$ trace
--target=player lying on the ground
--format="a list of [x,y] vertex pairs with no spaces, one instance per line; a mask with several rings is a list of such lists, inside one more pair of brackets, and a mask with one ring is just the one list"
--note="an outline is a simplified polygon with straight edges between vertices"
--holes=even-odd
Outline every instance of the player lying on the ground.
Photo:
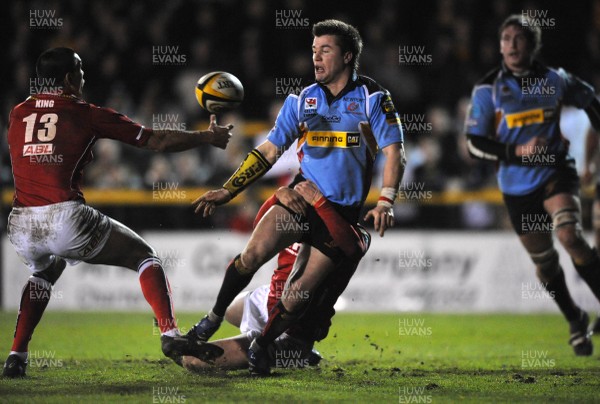
[[36,65],[38,77],[55,82],[51,92],[33,95],[11,110],[8,133],[8,139],[15,189],[13,208],[8,219],[8,237],[19,256],[32,273],[23,290],[12,348],[3,368],[3,375],[9,377],[25,376],[29,341],[50,300],[52,287],[61,275],[67,262],[74,264],[80,261],[96,264],[122,266],[137,272],[143,295],[152,308],[160,329],[163,353],[177,362],[183,354],[209,359],[221,353],[221,349],[181,334],[177,328],[169,284],[160,260],[154,249],[132,230],[115,220],[86,205],[80,186],[84,167],[92,161],[92,147],[98,138],[109,138],[152,151],[177,152],[208,144],[224,149],[229,141],[231,126],[217,126],[215,117],[211,116],[210,127],[204,131],[150,130],[111,109],[97,107],[81,99],[84,84],[82,62],[79,56],[70,48],[53,48],[41,54]]
[[557,251],[553,245],[552,231],[556,233],[557,238],[572,259],[575,269],[600,301],[600,258],[597,251],[588,244],[582,233],[579,193],[580,185],[573,158],[568,155],[569,143],[564,140],[559,125],[561,105],[572,105],[585,111],[595,129],[600,130],[600,105],[591,86],[563,70],[547,68],[535,59],[541,46],[541,28],[521,15],[512,15],[505,20],[499,29],[502,64],[474,87],[471,104],[466,121],[469,151],[473,157],[493,161],[499,164],[498,181],[513,227],[536,267],[538,278],[558,305],[570,327],[570,343],[576,355],[592,355],[593,348],[588,329],[588,314],[574,303],[567,286]]
[[[316,293],[307,310],[295,325],[282,334],[268,349],[269,362],[272,367],[300,367],[317,364],[321,358],[313,349],[313,343],[326,338],[331,323],[331,319],[335,313],[334,305],[353,275],[362,256],[366,253],[370,245],[370,235],[362,226],[356,225],[357,232],[333,209],[331,204],[324,199],[314,184],[307,181],[296,187],[296,191],[286,188],[281,188],[263,204],[255,220],[255,225],[278,200],[286,206],[294,205],[298,209],[304,208],[296,193],[300,194],[306,202],[321,201],[317,204],[317,212],[334,236],[334,240],[353,258],[347,258],[340,263],[334,272],[330,274]],[[210,342],[224,349],[224,354],[213,361],[208,362],[192,357],[184,357],[182,362],[188,370],[197,371],[215,367],[228,369],[248,367],[247,351],[252,340],[260,335],[266,325],[270,312],[284,294],[297,299],[307,299],[303,291],[286,289],[286,284],[298,255],[300,244],[296,243],[280,252],[270,285],[263,285],[252,291],[240,293],[226,311],[225,319],[240,329],[242,334],[234,337]],[[355,249],[359,250],[358,257]]]
[[[195,201],[196,211],[206,216],[213,213],[217,206],[225,204],[266,173],[284,151],[297,140],[301,174],[297,175],[296,184],[306,179],[312,181],[350,225],[357,223],[372,181],[373,163],[380,148],[384,158],[382,189],[377,206],[367,212],[365,220],[373,218],[375,230],[382,236],[388,228],[394,225],[393,205],[405,167],[403,136],[399,118],[389,93],[371,79],[357,74],[359,56],[362,48],[362,41],[356,28],[337,20],[325,20],[313,26],[313,60],[316,83],[303,89],[300,94],[288,96],[266,141],[250,152],[239,168],[221,189],[210,191]],[[289,280],[292,291],[299,287],[311,297],[344,257],[345,253],[331,243],[334,239],[312,207],[308,207],[305,214],[299,216],[287,207],[277,204],[268,211],[254,230],[246,247],[228,266],[215,303],[207,318],[195,326],[192,332],[203,340],[214,333],[233,299],[248,285],[256,271],[284,248],[296,242],[303,242],[299,254],[297,275]],[[291,300],[284,295],[271,312],[263,334],[254,340],[249,351],[250,373],[269,374],[265,348],[294,323],[306,309],[307,301]]]

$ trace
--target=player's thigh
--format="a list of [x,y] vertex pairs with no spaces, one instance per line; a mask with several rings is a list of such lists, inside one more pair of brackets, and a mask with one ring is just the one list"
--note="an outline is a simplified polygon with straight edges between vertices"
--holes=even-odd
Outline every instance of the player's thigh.
[[[312,298],[314,293],[328,276],[335,268],[335,264],[333,260],[322,252],[313,247],[303,244],[299,254],[298,267],[295,266],[283,292],[281,300],[286,308],[292,312],[308,303],[308,299]],[[308,257],[304,258],[307,250],[308,249]]]
[[225,320],[234,326],[239,328],[242,318],[244,312],[244,308],[245,302],[251,292],[252,291],[244,291],[237,295],[233,301],[228,307],[225,313]]
[[34,221],[30,219],[30,214],[27,209],[21,208],[13,208],[8,218],[7,229],[7,236],[15,251],[21,260],[29,269],[33,273],[45,270],[53,265],[54,257],[50,247],[48,245],[45,237],[40,237],[34,226]]
[[8,235],[19,255],[32,271],[41,271],[49,267],[55,260],[55,256],[61,257],[71,264],[75,264],[94,256],[101,250],[109,235],[111,224],[108,217],[95,209],[77,201],[69,201],[60,203],[36,207],[14,208],[9,218]]
[[242,264],[250,269],[256,270],[274,256],[278,252],[302,238],[303,232],[300,230],[302,227],[295,216],[286,209],[279,205],[273,205],[258,223],[242,253]]
[[581,206],[579,197],[575,195],[568,193],[560,193],[547,198],[544,202],[544,207],[547,212],[552,216],[561,211],[565,210],[569,210],[580,214],[581,210]]
[[99,264],[119,266],[137,270],[139,263],[150,256],[156,256],[154,249],[142,238],[135,232],[123,224],[111,218],[111,228],[109,236],[101,251],[92,258],[84,261],[93,264]]

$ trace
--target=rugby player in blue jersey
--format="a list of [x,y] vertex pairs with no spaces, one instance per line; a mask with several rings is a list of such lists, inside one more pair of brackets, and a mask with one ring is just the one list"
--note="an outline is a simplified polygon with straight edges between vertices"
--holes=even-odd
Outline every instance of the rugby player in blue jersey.
[[[325,20],[314,25],[312,50],[316,83],[303,89],[299,95],[290,95],[286,100],[266,141],[250,152],[239,168],[221,189],[208,192],[195,201],[196,212],[208,216],[220,205],[225,204],[267,172],[285,150],[297,139],[300,172],[289,188],[306,180],[312,181],[321,193],[351,226],[356,224],[370,188],[374,159],[380,148],[385,158],[382,189],[377,206],[366,213],[365,220],[373,218],[375,230],[382,236],[394,223],[392,208],[405,167],[402,129],[389,92],[369,78],[357,74],[359,57],[362,49],[362,38],[354,27],[338,20]],[[255,228],[245,249],[229,263],[214,307],[190,332],[205,341],[218,329],[227,308],[239,292],[247,286],[257,270],[281,250],[295,242],[302,242],[294,271],[285,288],[307,294],[305,299],[287,298],[298,293],[285,293],[269,314],[269,319],[262,334],[252,342],[248,352],[250,371],[254,374],[269,374],[266,347],[298,320],[323,281],[347,255],[334,243],[331,235],[311,205],[297,193],[285,201],[280,201],[267,212]],[[361,249],[353,248],[357,255]]]
[[576,355],[592,355],[593,348],[587,328],[589,321],[587,314],[575,304],[568,290],[557,252],[553,245],[552,232],[556,233],[558,239],[570,256],[579,275],[589,286],[596,297],[600,299],[600,259],[596,250],[587,243],[582,234],[579,182],[573,159],[568,154],[568,142],[561,135],[559,124],[561,105],[570,105],[585,110],[597,131],[600,127],[600,106],[590,85],[561,69],[548,68],[535,60],[541,46],[541,28],[519,14],[505,19],[499,30],[502,65],[489,73],[474,88],[465,126],[471,157],[493,161],[498,164],[498,183],[513,226],[536,267],[538,278],[553,298],[569,323],[571,336],[569,341]]
[[[582,175],[582,181],[584,186],[589,185],[595,180],[595,195],[592,207],[592,224],[594,232],[594,243],[596,248],[600,247],[600,167],[597,166],[598,162],[597,156],[599,148],[599,137],[593,127],[590,127],[586,134],[585,143],[584,163]],[[594,333],[600,333],[600,312],[590,328]],[[600,111],[595,111],[599,114],[598,119],[600,121]]]

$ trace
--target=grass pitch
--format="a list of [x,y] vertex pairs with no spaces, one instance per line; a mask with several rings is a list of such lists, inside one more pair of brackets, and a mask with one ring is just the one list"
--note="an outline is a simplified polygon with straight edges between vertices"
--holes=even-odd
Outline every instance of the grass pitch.
[[[131,313],[97,313],[47,312],[30,343],[30,361],[27,378],[22,380],[0,379],[0,402],[56,403],[87,402],[191,403],[200,402],[305,402],[430,403],[463,401],[472,402],[600,402],[600,353],[585,358],[575,357],[567,343],[567,325],[559,315],[507,315],[373,314],[337,314],[328,339],[316,345],[325,358],[319,368],[295,370],[273,369],[274,376],[267,378],[250,378],[246,370],[201,374],[191,374],[162,357],[158,335],[149,314]],[[0,347],[4,360],[10,348],[16,313],[0,312]],[[200,314],[178,316],[182,328],[196,322]],[[236,329],[228,325],[221,328],[216,337],[236,335]],[[600,337],[594,340],[600,346]]]

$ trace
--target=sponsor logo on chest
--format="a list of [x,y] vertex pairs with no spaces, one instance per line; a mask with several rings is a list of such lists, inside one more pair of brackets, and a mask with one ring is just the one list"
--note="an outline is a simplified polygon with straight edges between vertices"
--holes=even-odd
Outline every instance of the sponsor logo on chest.
[[311,131],[307,133],[307,144],[314,147],[335,148],[345,148],[360,147],[360,134],[357,132],[324,131]]
[[23,156],[49,155],[53,154],[54,148],[52,143],[41,143],[39,144],[34,144],[24,145],[23,150]]

